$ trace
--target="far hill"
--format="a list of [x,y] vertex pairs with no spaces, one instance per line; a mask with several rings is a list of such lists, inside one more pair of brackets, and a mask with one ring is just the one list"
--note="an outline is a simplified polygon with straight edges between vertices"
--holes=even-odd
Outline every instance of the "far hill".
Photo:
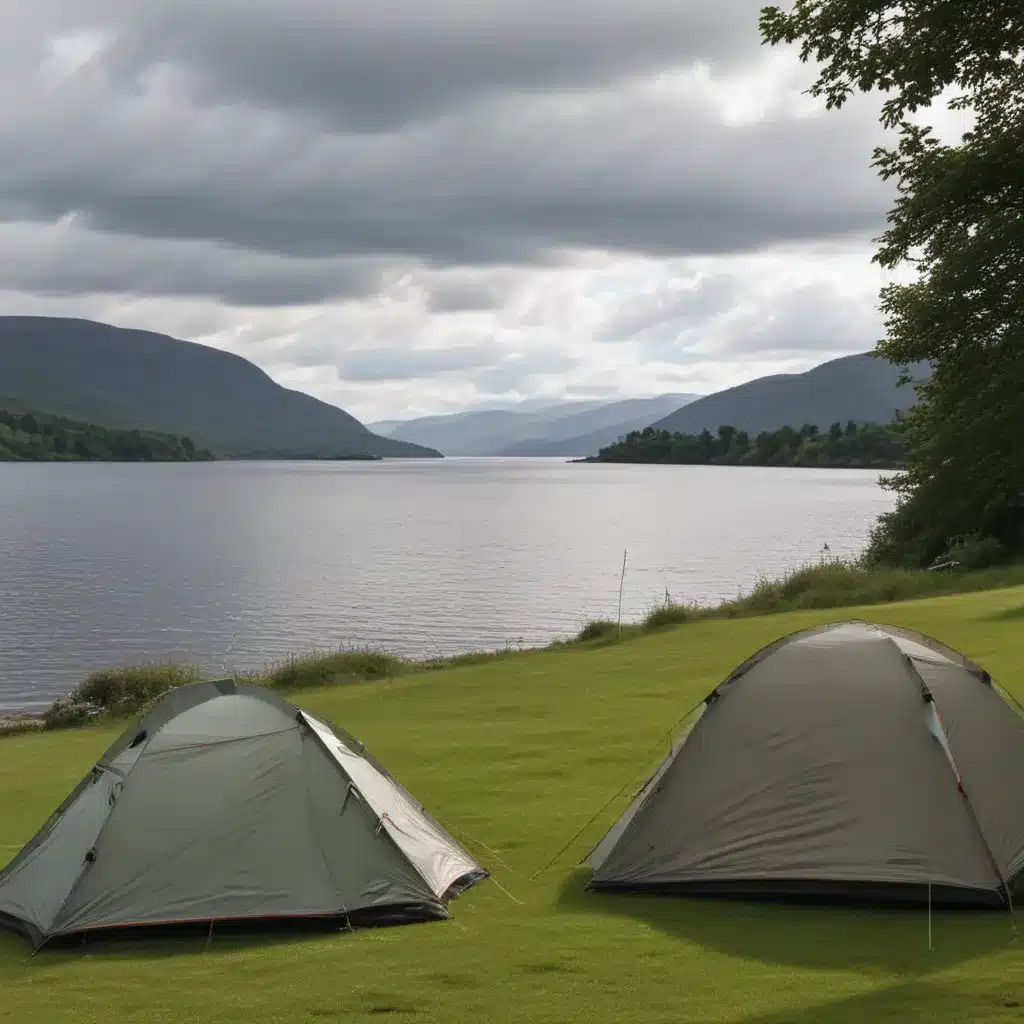
[[654,418],[663,415],[697,396],[676,394],[643,399],[568,401],[545,404],[530,402],[511,408],[476,409],[459,413],[418,418],[398,424],[388,420],[377,427],[392,437],[431,446],[450,456],[525,456],[590,454],[594,440],[599,441],[597,447],[615,441],[619,436],[646,425]]
[[[731,425],[752,435],[789,426],[815,425],[824,430],[834,422],[889,423],[897,412],[906,411],[917,399],[912,385],[897,387],[900,370],[886,361],[866,353],[831,360],[801,374],[768,376],[704,397],[651,424],[655,429],[688,435],[700,434],[704,428],[713,432],[723,425]],[[915,379],[927,375],[927,366],[912,367]]]
[[478,408],[455,413],[422,417],[397,423],[388,420],[379,428],[390,437],[435,448],[447,456],[488,456],[501,454],[506,447],[536,432],[542,432],[548,423],[570,413],[593,408],[602,403],[557,401],[545,403],[525,403],[521,406]]
[[544,436],[534,436],[511,445],[500,453],[511,456],[581,456],[589,454],[650,423],[651,419],[696,400],[702,396],[687,394],[669,394],[648,398],[630,399],[608,403],[597,408],[566,415],[548,425]]
[[81,319],[10,316],[0,318],[0,406],[17,411],[35,410],[111,428],[140,429],[190,437],[199,445],[228,456],[329,456],[438,457],[437,452],[421,446],[378,436],[345,411],[303,393],[280,386],[259,368],[236,354],[146,331],[125,329]]

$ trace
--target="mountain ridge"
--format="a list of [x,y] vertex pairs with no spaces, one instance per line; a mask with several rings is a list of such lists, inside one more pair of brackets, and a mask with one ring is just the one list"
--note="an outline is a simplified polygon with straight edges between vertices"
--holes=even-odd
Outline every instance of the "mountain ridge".
[[119,327],[82,318],[0,316],[0,403],[17,410],[33,409],[114,428],[130,427],[185,435],[223,455],[272,457],[277,452],[315,456],[374,455],[389,457],[440,457],[440,453],[427,447],[376,435],[348,412],[304,393],[280,386],[256,365],[236,354],[155,332]]
[[[754,434],[790,426],[798,429],[805,424],[826,428],[833,422],[889,423],[897,413],[904,412],[916,402],[916,394],[912,386],[896,387],[901,369],[868,352],[831,359],[803,373],[770,375],[758,378],[699,399],[650,424],[655,429],[684,434],[698,434],[705,429],[715,432],[723,424]],[[915,379],[928,373],[928,367],[924,363],[909,368]]]

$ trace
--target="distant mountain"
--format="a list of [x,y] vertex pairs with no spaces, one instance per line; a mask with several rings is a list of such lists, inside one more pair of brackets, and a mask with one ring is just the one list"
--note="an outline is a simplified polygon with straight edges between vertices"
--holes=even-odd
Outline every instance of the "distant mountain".
[[392,430],[401,425],[405,421],[399,420],[384,420],[366,424],[367,429],[376,434],[383,437],[389,437]]
[[647,425],[652,418],[662,415],[697,396],[679,394],[643,399],[565,402],[543,405],[532,402],[527,408],[479,409],[453,414],[419,418],[394,426],[386,420],[383,425],[391,437],[431,446],[450,456],[538,455],[589,454],[590,448],[579,449],[579,438],[597,432],[613,441],[630,430]]
[[437,451],[373,434],[354,417],[334,406],[277,384],[259,368],[240,357],[213,348],[145,331],[124,329],[82,319],[0,316],[0,406],[16,410],[31,409],[110,427],[128,427],[185,435],[221,454],[238,457],[378,455],[388,457],[438,457]]
[[[897,411],[904,411],[915,403],[916,395],[912,385],[897,388],[898,368],[870,354],[859,354],[831,360],[801,374],[765,376],[697,400],[652,423],[655,428],[686,434],[698,434],[705,428],[714,433],[720,425],[730,425],[753,434],[809,424],[825,429],[833,422],[889,423]],[[927,367],[923,364],[912,368],[915,379],[927,375]]]
[[457,413],[416,418],[391,427],[388,433],[390,437],[435,448],[448,456],[480,456],[499,455],[509,446],[534,434],[543,435],[548,423],[570,414],[589,410],[608,403],[589,401],[539,402],[535,400],[516,407],[480,408]]
[[632,399],[612,402],[593,409],[568,414],[548,424],[544,436],[528,438],[509,446],[500,454],[520,456],[580,456],[592,454],[604,446],[613,443],[626,434],[649,425],[652,419],[699,399],[702,396],[686,394],[669,394],[643,399]]

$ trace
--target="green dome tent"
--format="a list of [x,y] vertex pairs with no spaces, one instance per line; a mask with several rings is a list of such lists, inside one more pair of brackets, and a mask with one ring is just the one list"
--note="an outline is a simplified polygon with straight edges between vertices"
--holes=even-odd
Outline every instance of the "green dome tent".
[[1003,699],[987,672],[945,645],[906,629],[847,621],[797,633],[764,648],[734,671],[705,701],[699,717],[590,856],[590,889],[762,898],[820,898],[861,901],[1011,906],[1024,874],[1024,719]]
[[138,926],[320,919],[346,926],[446,918],[448,900],[487,873],[356,740],[260,686],[236,685],[231,680],[176,688],[118,739],[24,849],[0,874],[0,924],[25,934],[37,947],[58,939]]

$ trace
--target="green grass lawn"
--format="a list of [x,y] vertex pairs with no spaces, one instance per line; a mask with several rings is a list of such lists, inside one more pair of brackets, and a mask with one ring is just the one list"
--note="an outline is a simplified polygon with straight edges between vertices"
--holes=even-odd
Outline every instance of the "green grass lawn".
[[[1008,914],[940,912],[934,919],[935,950],[929,952],[924,912],[801,908],[586,893],[579,861],[625,806],[629,791],[606,809],[562,858],[533,882],[532,875],[634,775],[637,786],[668,749],[670,727],[742,659],[777,636],[819,622],[856,616],[920,629],[966,652],[1024,700],[1024,587],[865,609],[697,623],[610,646],[549,651],[389,681],[300,692],[296,701],[354,731],[496,876],[454,901],[452,921],[342,934],[255,941],[216,933],[208,950],[203,939],[103,944],[30,955],[25,941],[0,933],[0,1022],[284,1022],[376,1020],[562,1022],[749,1022],[753,1024],[860,1024],[865,1021],[1008,1022],[1024,1019],[1024,939],[1014,940]],[[18,737],[0,742],[0,863],[13,856],[120,730],[104,727]]]

